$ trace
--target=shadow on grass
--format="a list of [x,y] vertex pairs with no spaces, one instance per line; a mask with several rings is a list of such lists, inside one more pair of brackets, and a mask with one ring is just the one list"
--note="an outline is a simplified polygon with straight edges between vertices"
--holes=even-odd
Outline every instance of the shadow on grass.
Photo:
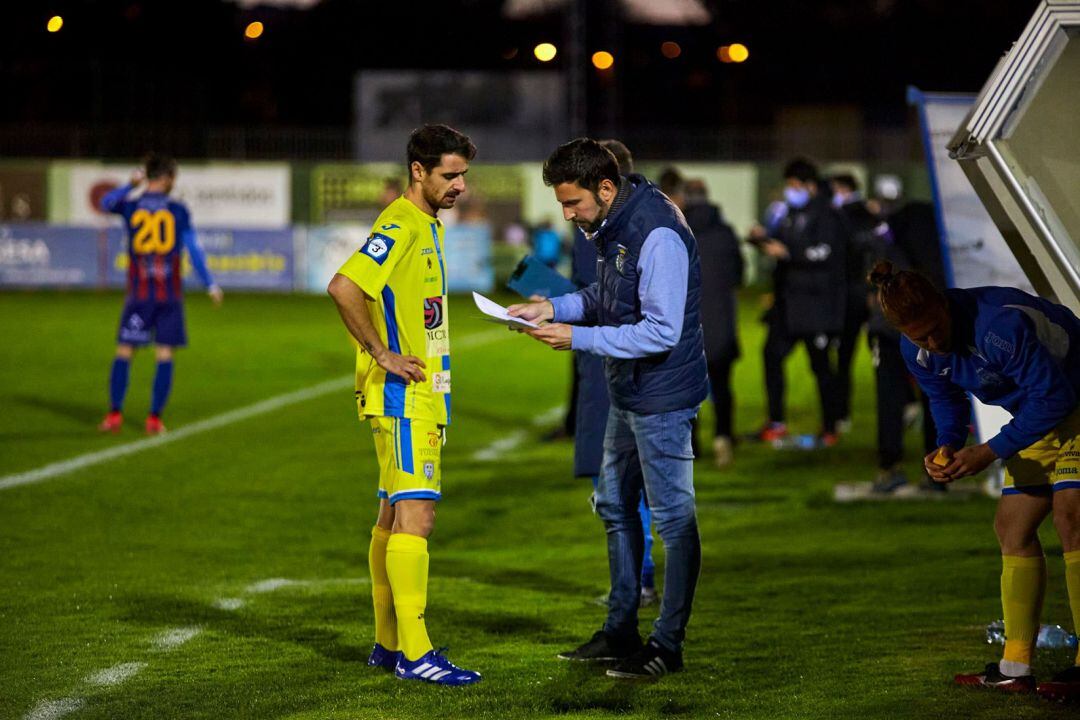
[[562,596],[590,598],[603,594],[607,590],[606,586],[593,583],[576,582],[568,577],[548,575],[534,570],[512,569],[501,567],[485,567],[474,562],[468,563],[447,559],[439,559],[437,576],[453,578],[464,576],[486,584],[527,590]]
[[104,406],[100,403],[94,403],[76,402],[26,394],[15,394],[6,396],[6,400],[24,407],[34,409],[42,409],[60,417],[72,420],[80,424],[91,426],[95,425],[104,414]]

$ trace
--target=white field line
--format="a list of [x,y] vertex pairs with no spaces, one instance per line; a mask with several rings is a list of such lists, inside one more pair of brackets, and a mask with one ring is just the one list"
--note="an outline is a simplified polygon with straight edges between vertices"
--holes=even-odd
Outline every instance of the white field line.
[[180,646],[197,636],[202,632],[202,628],[197,626],[189,626],[170,629],[159,634],[152,639],[152,644],[159,649],[169,650]]
[[118,685],[133,677],[144,668],[148,665],[144,662],[130,662],[116,665],[110,668],[93,673],[85,678],[85,682],[92,685],[103,686],[113,686]]
[[84,698],[64,698],[59,700],[45,701],[41,702],[25,716],[25,720],[55,720],[78,710],[84,705]]
[[272,578],[263,580],[250,585],[245,589],[245,592],[259,594],[272,592],[285,587],[294,586],[304,584],[302,581],[284,578]]
[[214,601],[213,606],[218,609],[229,611],[237,611],[245,605],[245,600],[238,598],[220,598]]
[[[90,453],[28,471],[0,477],[0,491],[14,487],[41,482],[85,468],[180,440],[184,438],[235,423],[285,407],[341,390],[354,382],[354,376],[350,374],[296,391],[276,396],[260,402],[184,426],[164,434]],[[459,350],[469,350],[507,337],[508,333],[496,332],[485,332],[465,337],[453,346]]]
[[[519,429],[494,441],[488,445],[475,451],[472,456],[473,461],[487,462],[494,461],[523,444],[529,437],[528,432]],[[555,406],[539,414],[532,419],[532,425],[536,427],[544,427],[559,419],[565,411],[565,406]]]

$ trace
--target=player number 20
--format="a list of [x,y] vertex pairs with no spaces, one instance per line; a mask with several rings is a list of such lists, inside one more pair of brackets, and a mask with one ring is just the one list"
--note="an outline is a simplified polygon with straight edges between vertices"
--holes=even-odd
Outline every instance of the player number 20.
[[133,249],[136,254],[156,254],[163,255],[169,253],[175,245],[175,219],[172,213],[164,209],[153,212],[143,209],[139,209],[132,215],[132,224],[136,230],[133,240]]

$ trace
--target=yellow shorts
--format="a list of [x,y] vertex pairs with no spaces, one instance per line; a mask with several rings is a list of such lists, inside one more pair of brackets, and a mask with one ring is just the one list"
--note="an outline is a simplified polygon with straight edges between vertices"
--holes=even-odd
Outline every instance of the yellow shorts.
[[379,416],[371,416],[369,420],[372,428],[380,471],[378,497],[388,499],[391,505],[402,499],[414,499],[439,500],[441,496],[441,448],[443,443],[442,430],[436,423],[429,421]]
[[1069,489],[1080,488],[1080,408],[1064,419],[1044,437],[1021,451],[1005,462],[1005,482],[1001,494],[1040,494]]

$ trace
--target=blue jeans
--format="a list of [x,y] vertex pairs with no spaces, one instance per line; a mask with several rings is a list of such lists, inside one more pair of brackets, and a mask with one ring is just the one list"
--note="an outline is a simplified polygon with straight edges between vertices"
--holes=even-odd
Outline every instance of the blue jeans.
[[701,552],[696,517],[693,481],[693,456],[691,448],[691,422],[697,413],[697,407],[645,416],[611,406],[604,441],[604,457],[597,493],[597,511],[606,527],[611,585],[604,631],[614,635],[637,635],[640,577],[644,548],[644,539],[638,504],[643,490],[648,500],[653,522],[665,548],[664,587],[659,617],[654,624],[652,638],[670,650],[681,650],[700,568]]

